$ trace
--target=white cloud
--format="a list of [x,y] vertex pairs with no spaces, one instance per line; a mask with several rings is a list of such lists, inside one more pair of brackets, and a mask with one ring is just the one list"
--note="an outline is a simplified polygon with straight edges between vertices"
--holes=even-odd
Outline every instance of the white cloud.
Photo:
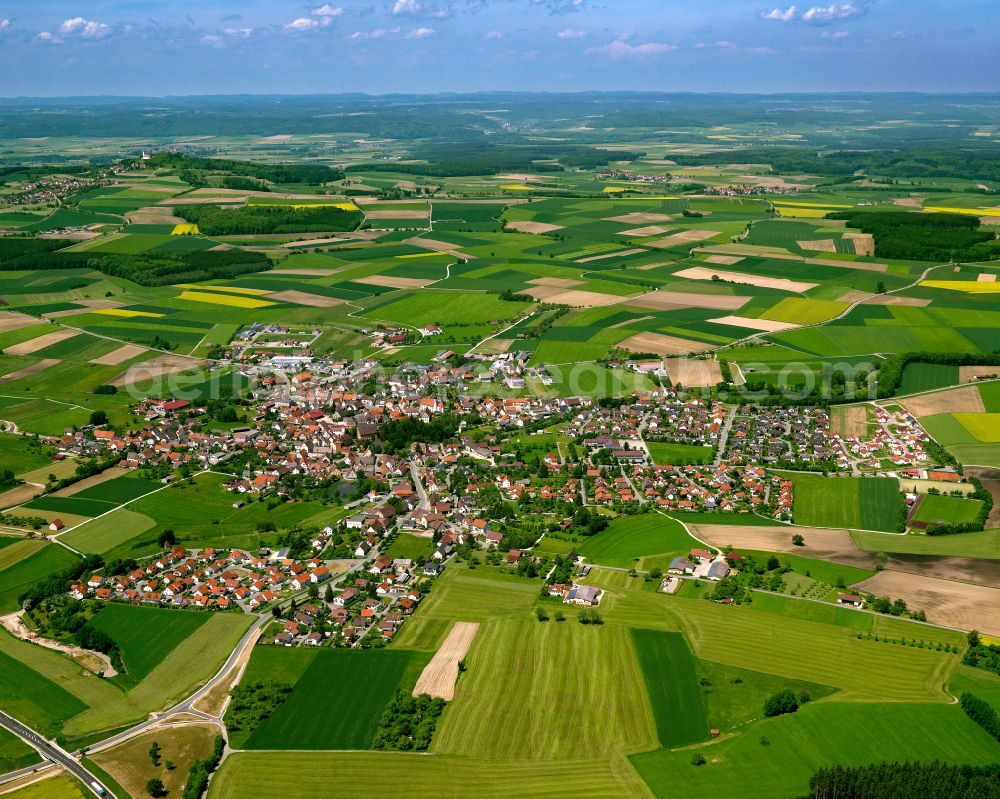
[[758,13],[759,18],[763,20],[783,22],[790,22],[796,19],[798,10],[796,5],[790,5],[787,9],[775,8],[769,11],[762,11]]
[[244,27],[240,28],[227,28],[223,29],[223,33],[227,36],[234,38],[249,38],[253,32],[253,29],[248,27]]
[[201,43],[212,46],[221,46],[223,40],[221,36],[213,34],[207,34],[201,37]]
[[497,30],[492,30],[485,33],[484,38],[488,40],[494,40],[503,39],[504,35],[501,31]]
[[695,49],[704,49],[709,48],[716,49],[732,53],[751,55],[773,55],[777,52],[770,48],[761,46],[755,47],[744,47],[727,40],[720,40],[710,43],[699,43],[695,44]]
[[407,33],[407,38],[424,38],[434,35],[434,29],[427,27],[419,27]]
[[636,45],[631,45],[621,39],[600,47],[589,48],[586,52],[603,55],[614,58],[645,56],[662,54],[674,51],[678,49],[676,45],[652,42]]
[[11,26],[11,21],[8,19],[0,19],[0,31],[4,31],[8,30]]
[[64,35],[72,35],[76,34],[84,38],[100,38],[110,33],[110,26],[104,23],[86,19],[82,17],[75,17],[64,21],[60,27],[60,32]]
[[36,38],[41,41],[53,44],[61,44],[64,42],[59,37],[48,31],[44,31],[39,33]]
[[344,9],[341,7],[335,7],[329,4],[325,4],[315,9],[310,13],[314,16],[326,18],[338,17],[344,14]]
[[865,2],[850,2],[842,4],[832,4],[828,6],[814,6],[803,13],[802,20],[807,23],[824,25],[837,21],[856,18],[867,14],[869,9],[869,3]]
[[317,20],[304,17],[300,17],[285,25],[284,28],[291,31],[303,31],[318,27],[322,24]]
[[837,41],[845,39],[849,36],[849,32],[844,30],[838,31],[823,31],[820,35],[821,38]]
[[576,39],[586,37],[586,31],[579,29],[567,28],[558,32],[557,36],[561,39]]

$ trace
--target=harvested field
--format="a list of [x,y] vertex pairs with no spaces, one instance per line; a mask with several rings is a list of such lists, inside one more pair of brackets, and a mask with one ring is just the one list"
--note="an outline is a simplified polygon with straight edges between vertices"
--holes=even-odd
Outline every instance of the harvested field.
[[901,554],[891,554],[887,563],[888,568],[897,571],[907,572],[923,576],[974,584],[994,588],[1000,588],[1000,561],[961,557],[945,557],[933,555]]
[[79,331],[63,329],[59,329],[18,344],[8,347],[3,351],[5,354],[18,356],[23,355],[28,355],[60,342],[78,335]]
[[761,331],[770,332],[778,332],[796,328],[802,326],[794,323],[783,322],[759,318],[752,318],[735,315],[729,315],[708,320],[715,323]]
[[343,299],[321,295],[295,290],[285,290],[267,295],[269,298],[300,305],[319,308],[333,307],[345,303]]
[[832,239],[820,239],[822,240],[802,241],[795,242],[799,248],[804,250],[836,253],[836,242]]
[[620,347],[636,352],[649,352],[658,355],[678,355],[701,352],[712,349],[714,345],[656,333],[644,332],[632,336],[619,343]]
[[527,294],[543,302],[551,304],[560,304],[575,307],[594,307],[612,305],[620,303],[628,299],[621,296],[578,290],[542,286],[525,290],[519,293]]
[[977,282],[997,282],[997,275],[992,273],[980,273],[977,277]]
[[448,635],[431,660],[423,670],[412,692],[415,697],[424,693],[449,701],[454,698],[455,685],[459,672],[459,664],[465,657],[479,628],[479,623],[455,622]]
[[642,248],[635,248],[625,250],[599,254],[575,260],[576,263],[585,263],[619,257],[625,257],[638,254],[645,252]]
[[618,234],[619,236],[640,237],[663,235],[669,232],[670,228],[653,225],[652,226],[640,227],[622,231]]
[[856,290],[852,290],[839,297],[837,301],[850,303],[852,304],[868,300],[876,295],[864,291]]
[[145,347],[133,344],[127,344],[98,358],[91,360],[90,363],[97,365],[117,365],[125,361],[138,356],[147,351]]
[[[798,554],[807,557],[817,558],[861,568],[872,568],[875,563],[874,555],[856,548],[848,530],[789,526],[752,526],[698,524],[690,526],[697,537],[719,548],[730,546],[734,548]],[[801,547],[791,544],[792,534],[802,534],[805,543]]]
[[831,432],[844,436],[862,438],[867,436],[867,410],[865,406],[856,405],[854,406],[836,406],[831,409],[831,418],[830,422]]
[[675,385],[680,384],[687,388],[696,387],[707,387],[716,385],[723,381],[720,363],[713,360],[704,360],[681,358],[671,358],[664,361],[669,377]]
[[125,213],[125,217],[133,224],[152,225],[173,225],[186,223],[184,219],[173,214],[171,209],[154,206],[149,206]]
[[429,210],[425,209],[423,210],[398,210],[376,211],[365,211],[366,218],[370,220],[406,219],[421,220],[427,220],[429,217]]
[[10,381],[19,379],[33,375],[60,363],[60,359],[43,359],[33,364],[0,376],[0,382]]
[[441,252],[457,256],[460,248],[453,243],[435,240],[424,237],[413,237],[406,240],[402,243],[436,252]]
[[744,257],[740,256],[735,256],[719,255],[710,255],[704,259],[704,262],[721,265],[733,265],[744,260]]
[[874,296],[864,303],[870,305],[896,306],[925,307],[931,304],[931,300],[922,298],[910,297],[898,295],[891,295],[882,294]]
[[627,214],[615,217],[605,219],[604,221],[616,222],[624,224],[648,224],[653,223],[668,222],[674,220],[671,215],[659,213],[636,212],[632,212]]
[[719,235],[718,231],[706,229],[689,229],[646,243],[646,246],[659,249],[664,249],[705,240],[714,236]]
[[660,310],[670,308],[704,308],[718,310],[737,310],[751,300],[750,296],[705,294],[659,290],[628,301],[628,305],[655,310]]
[[131,366],[111,380],[109,384],[121,387],[140,380],[147,380],[201,366],[204,361],[172,355],[161,355],[151,359]]
[[304,268],[291,268],[270,270],[267,274],[274,275],[291,275],[314,276],[329,276],[337,273],[343,270],[343,266],[339,268],[326,269]]
[[104,471],[78,481],[47,496],[65,497],[74,495],[92,487],[124,476],[128,474],[128,469],[117,467],[113,467]]
[[717,275],[719,279],[735,283],[740,283],[767,288],[773,288],[791,292],[802,293],[813,288],[818,284],[778,278],[770,278],[762,276],[737,272],[722,272],[702,267],[693,267],[674,273],[678,277],[699,280],[711,280]]
[[986,413],[981,395],[977,387],[971,385],[936,392],[899,401],[909,412],[919,417],[942,413]]
[[33,325],[38,324],[38,320],[29,316],[7,311],[0,311],[0,333],[8,332]]
[[893,198],[893,204],[906,207],[918,208],[922,207],[924,197],[904,197],[902,198]]
[[523,220],[506,221],[505,229],[517,232],[535,234],[542,234],[558,230],[563,229],[563,226],[547,223]]
[[428,279],[393,277],[392,276],[376,274],[364,277],[356,278],[356,282],[379,286],[403,289],[421,288],[428,283],[434,282]]
[[911,608],[924,611],[930,621],[967,630],[975,629],[993,635],[1000,635],[1000,589],[902,572],[889,568],[856,585],[857,589],[877,595],[904,599]]
[[288,248],[296,248],[329,245],[339,245],[350,241],[363,240],[370,240],[376,237],[363,235],[368,231],[355,231],[355,232],[321,238],[317,238],[304,240],[299,240],[282,244],[281,246]]
[[[213,189],[213,194],[218,196],[194,196],[193,193],[180,197],[174,197],[159,201],[158,205],[167,207],[179,205],[212,204],[226,206],[246,205],[246,196],[221,196],[221,192],[226,191],[223,189]],[[182,218],[181,223],[185,222]]]
[[874,256],[874,240],[872,234],[848,232],[844,234],[843,238],[853,243],[854,250],[856,255],[869,257]]
[[882,263],[871,263],[856,261],[850,261],[820,258],[806,258],[802,261],[807,264],[829,266],[841,268],[878,272],[886,272],[889,265]]
[[564,288],[570,288],[581,284],[585,282],[580,280],[564,278],[548,277],[543,277],[526,281],[530,284],[540,286]]
[[24,483],[6,491],[0,492],[0,508],[12,507],[29,501],[37,494],[43,491],[43,487],[29,483]]
[[987,377],[1000,373],[1000,367],[994,366],[959,366],[959,378],[960,382],[964,383],[976,381],[978,377],[982,376]]

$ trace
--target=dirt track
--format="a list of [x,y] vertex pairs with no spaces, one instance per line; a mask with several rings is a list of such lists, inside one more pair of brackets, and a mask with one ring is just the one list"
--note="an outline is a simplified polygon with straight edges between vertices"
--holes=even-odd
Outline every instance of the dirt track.
[[447,700],[453,699],[459,672],[458,664],[466,655],[479,628],[479,623],[455,622],[447,637],[419,677],[413,691],[414,697],[424,693]]

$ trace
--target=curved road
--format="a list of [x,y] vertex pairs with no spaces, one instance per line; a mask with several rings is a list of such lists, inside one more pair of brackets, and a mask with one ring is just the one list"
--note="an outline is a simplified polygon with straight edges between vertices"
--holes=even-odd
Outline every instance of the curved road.
[[38,733],[7,714],[0,712],[0,725],[36,749],[43,758],[63,767],[66,771],[78,779],[95,795],[115,799],[113,794],[90,772],[67,752],[56,744],[48,741]]

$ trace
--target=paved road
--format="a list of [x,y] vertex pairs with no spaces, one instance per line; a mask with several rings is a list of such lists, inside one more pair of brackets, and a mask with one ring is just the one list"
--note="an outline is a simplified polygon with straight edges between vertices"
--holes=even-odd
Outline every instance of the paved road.
[[41,735],[9,715],[0,712],[0,724],[5,728],[39,751],[43,758],[51,761],[61,766],[69,773],[81,781],[92,794],[114,798],[114,794],[109,790],[90,772],[67,752],[57,745],[48,741]]
[[717,450],[713,463],[714,468],[719,467],[725,454],[727,444],[732,425],[736,415],[737,407],[733,406],[729,411],[720,433]]

